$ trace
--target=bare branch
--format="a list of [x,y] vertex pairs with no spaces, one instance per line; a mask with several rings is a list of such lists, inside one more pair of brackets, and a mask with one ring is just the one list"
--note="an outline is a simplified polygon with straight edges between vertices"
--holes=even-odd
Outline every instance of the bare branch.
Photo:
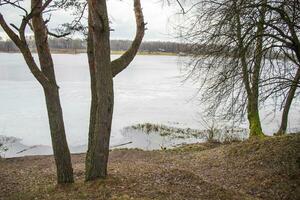
[[136,35],[134,40],[132,43],[131,47],[119,58],[111,62],[111,66],[113,75],[113,77],[126,68],[131,62],[134,58],[137,53],[145,33],[145,26],[143,14],[140,2],[140,0],[134,0],[134,9],[136,22],[136,26],[137,30],[136,31]]

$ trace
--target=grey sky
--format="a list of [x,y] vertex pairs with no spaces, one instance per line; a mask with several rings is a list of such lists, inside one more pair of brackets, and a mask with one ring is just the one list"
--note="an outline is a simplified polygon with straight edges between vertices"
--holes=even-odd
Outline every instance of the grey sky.
[[[148,31],[147,29],[146,34],[144,40],[174,40],[171,34],[172,31],[170,19],[175,12],[174,8],[168,7],[163,7],[161,2],[158,0],[141,0],[145,20],[148,24],[147,25]],[[111,27],[115,30],[111,34],[111,39],[127,39],[132,40],[134,36],[135,30],[135,22],[133,10],[133,0],[108,0],[108,10],[110,18],[112,22]],[[8,22],[12,22],[19,25],[21,19],[20,14],[14,9],[7,7],[1,7],[0,11]],[[50,28],[54,28],[60,23],[62,23],[71,20],[72,18],[71,14],[66,12],[60,11],[52,14],[51,23],[49,24]],[[0,28],[0,36],[4,36],[3,30]],[[25,3],[29,4],[30,0],[25,0]]]

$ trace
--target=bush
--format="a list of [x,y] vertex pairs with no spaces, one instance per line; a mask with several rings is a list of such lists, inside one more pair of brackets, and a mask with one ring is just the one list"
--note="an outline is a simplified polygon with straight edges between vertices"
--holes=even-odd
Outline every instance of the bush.
[[4,157],[2,155],[3,153],[4,155],[7,150],[8,152],[8,149],[4,144],[0,143],[0,158]]

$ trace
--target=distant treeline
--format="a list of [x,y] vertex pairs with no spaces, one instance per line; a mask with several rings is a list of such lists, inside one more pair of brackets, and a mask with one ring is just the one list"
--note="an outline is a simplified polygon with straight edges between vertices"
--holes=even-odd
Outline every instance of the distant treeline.
[[[174,53],[185,52],[186,47],[182,44],[174,42],[151,41],[144,41],[140,47],[139,51],[146,52],[167,52]],[[49,38],[49,45],[51,49],[68,49],[72,50],[79,49],[86,49],[86,41],[81,39],[76,39],[56,38]],[[127,40],[111,40],[111,50],[114,51],[123,51],[127,50],[130,46],[131,45],[131,41]],[[0,40],[0,51],[5,52],[14,52],[18,51],[18,49],[11,40]],[[28,44],[31,49],[35,49],[34,39],[30,36],[27,40]]]
[[[200,45],[202,44],[195,45],[191,45],[173,42],[153,41],[146,41],[141,44],[139,51],[142,52],[150,53],[155,52],[162,52],[178,54],[187,55],[212,55],[216,56],[225,55],[230,56],[234,53],[231,51],[235,48],[227,47],[222,47],[215,45]],[[58,50],[58,52],[62,52],[66,53],[70,52],[75,53],[81,52],[85,52],[86,46],[87,48],[86,40],[80,39],[55,38],[49,37],[49,45],[52,50]],[[131,45],[132,41],[128,40],[111,40],[111,51],[126,51]],[[0,52],[18,52],[19,50],[11,40],[4,40],[0,38]],[[33,37],[29,37],[27,40],[29,47],[35,52],[35,43]],[[269,55],[269,58],[275,58],[280,59],[283,55]]]
[[[55,38],[50,38],[48,39],[49,43],[48,43],[51,49],[86,49],[86,42],[85,40],[77,39],[56,38]],[[0,40],[0,51],[5,52],[14,52],[18,51],[18,49],[13,42],[14,41],[8,40]],[[35,49],[35,42],[33,38],[34,37],[28,37],[27,40],[28,45],[30,49]]]
[[[172,42],[152,41],[146,41],[142,43],[139,49],[139,51],[146,52],[164,52],[177,53],[185,51],[185,45],[178,43]],[[112,40],[111,43],[111,49],[115,51],[123,51],[129,48],[131,44],[131,41],[127,40]]]

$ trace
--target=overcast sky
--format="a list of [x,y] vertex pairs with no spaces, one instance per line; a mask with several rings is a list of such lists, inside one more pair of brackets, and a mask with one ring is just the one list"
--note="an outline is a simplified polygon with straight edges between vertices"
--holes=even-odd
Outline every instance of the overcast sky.
[[[146,34],[144,40],[166,40],[171,41],[175,39],[172,35],[172,24],[175,23],[170,20],[174,18],[175,11],[174,7],[163,6],[160,0],[141,0],[142,5],[144,14],[145,22],[147,22],[147,29]],[[108,10],[110,18],[112,22],[111,27],[115,30],[111,34],[111,39],[127,39],[132,40],[134,36],[135,30],[135,22],[133,8],[133,0],[108,0]],[[9,7],[1,7],[0,11],[9,23],[19,24],[21,19],[20,14],[21,14],[14,9]],[[50,28],[57,27],[58,24],[64,22],[69,21],[73,18],[70,13],[60,11],[52,14],[51,23],[49,24]],[[0,36],[4,36],[3,30],[0,28]],[[31,0],[24,0],[28,4]]]

